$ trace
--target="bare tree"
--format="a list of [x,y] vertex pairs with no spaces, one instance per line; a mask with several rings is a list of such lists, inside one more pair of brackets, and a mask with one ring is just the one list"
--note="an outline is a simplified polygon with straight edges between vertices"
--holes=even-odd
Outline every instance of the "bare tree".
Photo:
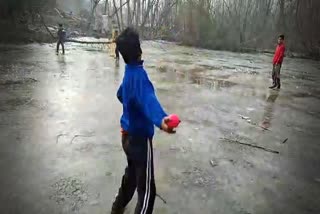
[[109,1],[107,0],[105,1],[104,14],[104,15],[108,15],[109,13]]
[[123,0],[120,0],[120,9],[119,10],[120,14],[120,18],[121,28],[118,29],[122,29],[122,28],[124,25],[123,16],[123,12],[122,8]]
[[[196,0],[129,0],[126,6],[127,15],[126,26],[134,25],[144,37],[158,37],[172,39],[198,46],[210,48],[219,48],[235,50],[239,50],[245,48],[273,48],[275,37],[280,32],[289,35],[290,39],[287,43],[288,49],[295,51],[307,51],[313,54],[319,54],[320,39],[319,30],[313,26],[320,26],[320,0],[309,0],[305,1],[299,0]],[[118,14],[116,6],[117,1],[113,0],[113,5],[119,28],[123,29],[124,25],[123,14],[124,10],[121,7]],[[123,0],[117,2],[122,6]]]
[[138,29],[140,21],[141,13],[141,4],[140,0],[136,0],[136,2],[137,6],[136,4],[136,10],[135,15],[136,21],[135,25],[136,23],[136,28]]
[[87,28],[89,30],[93,21],[94,21],[94,15],[96,11],[96,9],[98,5],[100,2],[100,0],[91,0],[91,9],[90,16]]
[[131,13],[130,4],[130,0],[128,0],[127,9],[127,26],[130,26],[131,24]]

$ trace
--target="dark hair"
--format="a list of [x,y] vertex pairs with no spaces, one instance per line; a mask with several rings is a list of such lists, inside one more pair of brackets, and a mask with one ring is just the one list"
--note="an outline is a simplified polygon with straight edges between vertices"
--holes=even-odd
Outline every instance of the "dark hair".
[[132,28],[128,27],[117,37],[116,41],[117,47],[123,58],[126,64],[133,63],[138,61],[142,53],[142,51],[140,45],[139,34]]
[[282,33],[280,36],[279,34],[279,38],[283,40],[285,39],[285,37]]
[[64,25],[60,23],[59,22],[59,27],[62,27]]

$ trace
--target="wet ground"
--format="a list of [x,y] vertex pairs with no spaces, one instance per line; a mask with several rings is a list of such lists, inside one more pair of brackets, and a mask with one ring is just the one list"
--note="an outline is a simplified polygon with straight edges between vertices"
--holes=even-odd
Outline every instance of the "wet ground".
[[[154,213],[161,214],[220,214],[320,213],[320,109],[320,62],[308,60],[286,58],[282,71],[282,90],[269,90],[272,55],[244,54],[186,48],[163,42],[143,42],[145,65],[156,88],[158,96],[167,111],[180,115],[183,121],[176,135],[169,136],[158,131],[154,141],[155,155],[156,180],[158,193],[167,201],[166,205],[157,197]],[[0,46],[0,171],[0,211],[5,214],[23,214],[108,213],[118,187],[126,162],[120,145],[119,122],[121,107],[114,95],[122,78],[124,66],[122,62],[116,67],[114,61],[104,50],[97,46],[75,45],[66,44],[66,56],[55,54],[53,45]],[[128,208],[127,213],[133,213],[135,199]]]

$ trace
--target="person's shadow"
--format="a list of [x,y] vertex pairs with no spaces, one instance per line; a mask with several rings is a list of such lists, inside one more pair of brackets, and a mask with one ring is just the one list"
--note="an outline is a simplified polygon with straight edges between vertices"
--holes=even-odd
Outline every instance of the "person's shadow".
[[60,71],[60,77],[63,77],[65,74],[66,69],[67,65],[66,61],[65,60],[65,55],[58,55],[58,59],[57,60],[59,65]]
[[267,103],[265,107],[264,112],[263,118],[261,124],[262,127],[266,129],[267,129],[271,126],[271,122],[273,118],[273,113],[275,101],[276,101],[279,95],[279,91],[272,91],[270,95],[268,97],[266,101]]
[[117,83],[119,80],[120,71],[120,67],[119,60],[115,60],[115,65],[114,70],[115,68],[114,73],[114,78]]

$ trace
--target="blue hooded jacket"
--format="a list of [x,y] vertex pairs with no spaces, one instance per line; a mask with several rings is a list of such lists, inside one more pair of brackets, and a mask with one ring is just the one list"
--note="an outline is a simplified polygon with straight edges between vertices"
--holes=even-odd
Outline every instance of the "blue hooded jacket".
[[154,87],[149,79],[147,74],[143,67],[143,61],[137,63],[127,64],[125,68],[125,72],[122,84],[120,86],[117,93],[117,97],[123,106],[123,114],[121,118],[121,127],[131,135],[135,136],[152,138],[154,134],[154,125],[160,128],[161,127],[162,119],[167,116],[167,115],[161,106],[155,94]]

